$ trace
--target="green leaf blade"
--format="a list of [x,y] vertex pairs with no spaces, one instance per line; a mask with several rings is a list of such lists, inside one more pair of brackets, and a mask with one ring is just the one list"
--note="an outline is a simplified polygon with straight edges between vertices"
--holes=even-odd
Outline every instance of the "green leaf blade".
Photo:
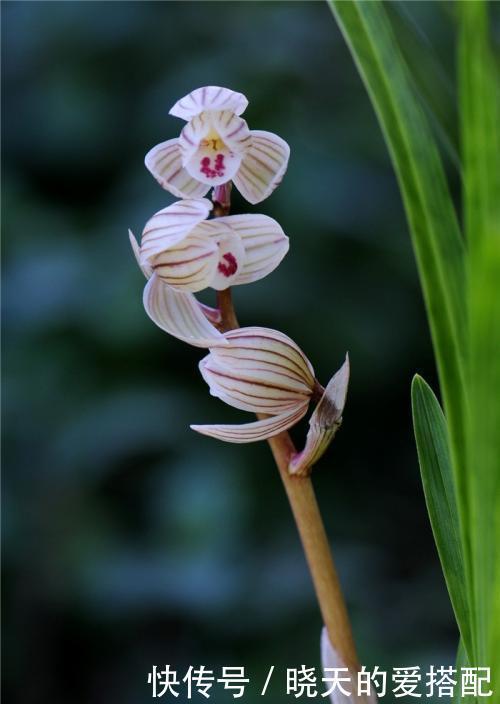
[[448,426],[460,521],[460,531],[469,599],[472,599],[473,583],[468,527],[470,499],[467,484],[465,411],[466,405],[465,388],[467,344],[465,249],[437,147],[423,109],[416,93],[413,81],[391,28],[384,3],[379,0],[368,2],[328,0],[349,47],[374,107],[396,171],[411,233],[431,332]]
[[467,652],[471,652],[472,645],[463,555],[460,536],[460,529],[446,423],[442,410],[432,390],[422,378],[416,375],[412,384],[412,407],[414,428],[424,493],[431,524],[443,571],[456,618]]
[[500,152],[500,90],[497,67],[490,40],[488,10],[492,10],[491,4],[479,1],[460,3],[459,76],[464,183],[463,191],[464,215],[469,252],[467,303],[469,331],[467,391],[469,406],[467,428],[467,464],[470,501],[469,531],[471,536],[476,620],[477,655],[480,662],[491,667],[497,681],[492,684],[496,692],[500,687],[500,337],[500,170],[498,163]]

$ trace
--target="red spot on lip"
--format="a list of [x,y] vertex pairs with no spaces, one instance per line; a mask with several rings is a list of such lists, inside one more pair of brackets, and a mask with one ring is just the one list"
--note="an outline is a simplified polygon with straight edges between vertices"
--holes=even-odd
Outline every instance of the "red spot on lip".
[[219,177],[223,176],[225,171],[224,156],[222,153],[218,153],[214,161],[214,165],[212,169],[211,162],[211,158],[207,156],[203,157],[200,162],[200,172],[209,178]]
[[236,259],[232,253],[228,252],[223,255],[222,258],[226,262],[219,262],[218,267],[218,271],[224,275],[224,276],[229,277],[236,273],[238,266]]

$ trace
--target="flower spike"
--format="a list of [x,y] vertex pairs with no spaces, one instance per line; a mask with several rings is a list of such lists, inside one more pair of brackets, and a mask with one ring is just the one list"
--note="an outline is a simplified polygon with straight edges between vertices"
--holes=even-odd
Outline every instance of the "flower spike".
[[216,86],[207,86],[193,91],[176,103],[170,111],[171,114],[187,121],[178,138],[171,139],[154,146],[145,156],[145,165],[163,188],[180,198],[199,198],[205,196],[212,187],[216,187],[232,180],[245,199],[254,204],[266,199],[279,184],[287,168],[290,150],[288,144],[274,133],[258,130],[250,130],[245,120],[240,117],[248,105],[247,97],[229,89]]

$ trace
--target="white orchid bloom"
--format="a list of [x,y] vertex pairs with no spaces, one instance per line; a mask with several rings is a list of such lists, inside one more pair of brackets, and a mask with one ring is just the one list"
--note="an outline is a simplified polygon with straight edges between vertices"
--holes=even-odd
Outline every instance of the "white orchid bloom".
[[193,294],[209,287],[218,290],[259,280],[276,268],[288,251],[289,240],[277,222],[266,215],[235,215],[206,220],[213,206],[207,199],[187,199],[175,203],[156,213],[147,223],[142,234],[140,247],[131,231],[130,239],[136,258],[148,281],[144,293],[144,306],[151,319],[162,329],[180,339],[196,346],[208,347],[225,339],[213,324],[219,322],[218,312],[199,303]]
[[306,414],[313,395],[322,393],[319,403],[311,417],[309,430],[304,450],[291,459],[289,470],[291,474],[307,474],[313,465],[325,452],[340,425],[346,396],[349,372],[348,359],[324,389],[315,379],[313,367],[305,355],[292,339],[280,332],[262,327],[249,327],[233,330],[224,334],[224,343],[211,346],[209,354],[199,363],[200,371],[212,394],[235,408],[259,414],[267,414],[269,418],[240,425],[191,425],[192,429],[203,434],[232,443],[244,443],[267,439],[293,426]]
[[201,374],[209,386],[210,393],[236,408],[260,414],[270,414],[270,418],[240,425],[191,425],[192,429],[204,434],[233,443],[243,443],[261,440],[273,436],[297,423],[306,414],[315,386],[314,371],[308,359],[292,339],[277,331],[261,327],[249,327],[234,330],[223,334],[226,344],[210,347],[210,353],[199,363]]
[[207,86],[193,91],[177,102],[170,111],[172,115],[188,121],[179,137],[162,142],[151,149],[145,157],[145,165],[162,187],[179,198],[196,198],[205,196],[212,187],[232,181],[245,199],[253,204],[259,203],[270,195],[280,182],[287,168],[290,150],[288,144],[274,133],[258,130],[249,130],[247,123],[240,115],[245,111],[248,101],[245,96],[229,89],[216,86]]

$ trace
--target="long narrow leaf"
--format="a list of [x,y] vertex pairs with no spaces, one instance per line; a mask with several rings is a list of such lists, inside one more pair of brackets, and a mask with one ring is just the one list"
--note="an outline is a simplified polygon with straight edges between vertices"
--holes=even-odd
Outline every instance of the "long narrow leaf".
[[459,79],[462,122],[461,126],[464,169],[464,218],[469,247],[468,300],[470,340],[468,386],[469,411],[467,446],[468,477],[471,502],[469,531],[471,535],[476,618],[478,662],[491,667],[497,678],[493,688],[500,691],[500,165],[500,109],[498,71],[493,58],[488,35],[488,4],[479,1],[460,3]]
[[459,153],[459,144],[456,93],[452,76],[448,75],[429,39],[412,17],[412,4],[404,3],[391,3],[386,5],[403,56],[411,72],[411,76],[422,104],[438,139],[450,160],[460,173],[461,167]]
[[446,422],[440,406],[432,390],[422,378],[416,375],[412,384],[412,405],[414,429],[425,498],[433,532],[443,571],[456,618],[466,650],[470,653],[471,637],[469,615],[459,522],[448,441]]
[[467,529],[469,508],[466,481],[465,410],[464,383],[465,379],[466,327],[465,296],[464,247],[440,158],[430,127],[415,92],[414,85],[391,28],[384,4],[377,0],[366,2],[329,0],[334,14],[350,48],[376,112],[396,170],[411,232],[433,341],[450,437],[450,445],[459,510],[461,533],[469,597],[472,593],[472,575]]

